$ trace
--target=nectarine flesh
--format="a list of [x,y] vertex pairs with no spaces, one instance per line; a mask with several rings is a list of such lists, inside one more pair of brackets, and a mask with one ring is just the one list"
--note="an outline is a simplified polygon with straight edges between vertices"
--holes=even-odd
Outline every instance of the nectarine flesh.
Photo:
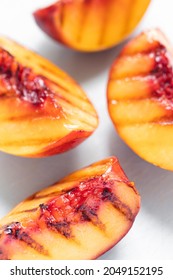
[[44,58],[30,51],[5,37],[1,37],[0,40],[0,150],[15,155],[31,157],[40,157],[52,155],[66,151],[74,147],[91,135],[98,125],[98,120],[96,112],[94,108],[82,90],[73,79]]
[[119,43],[129,35],[134,29],[144,14],[151,0],[134,0],[136,1],[128,0],[87,0],[60,0],[48,7],[37,10],[34,14],[34,17],[39,27],[51,37],[61,43],[67,46],[80,51],[97,51],[109,48]]
[[144,32],[135,38],[127,44],[113,64],[109,78],[107,94],[109,112],[117,131],[121,137],[140,157],[153,164],[169,170],[173,170],[173,127],[172,123],[173,117],[173,50],[168,41],[161,31],[155,29]]
[[140,208],[140,197],[135,187],[133,182],[130,182],[124,173],[116,157],[111,157],[91,165],[73,173],[54,185],[35,194],[22,202],[0,221],[0,259],[10,259],[14,260],[21,259],[82,259],[94,259],[108,250],[124,237],[131,227]]

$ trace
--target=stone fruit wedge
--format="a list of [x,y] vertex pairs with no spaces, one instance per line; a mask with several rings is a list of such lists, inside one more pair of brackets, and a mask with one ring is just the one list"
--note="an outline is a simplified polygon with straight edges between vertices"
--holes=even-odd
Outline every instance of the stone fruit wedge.
[[172,64],[173,58],[173,50],[165,37],[158,29],[144,32],[127,44],[115,61],[110,72],[107,94],[109,112],[117,131],[121,137],[140,157],[153,164],[169,170],[173,170],[173,68]]
[[5,217],[0,222],[0,259],[94,259],[115,245],[130,229],[139,210],[140,204],[140,197],[133,183],[128,180],[121,167],[116,157],[111,157],[91,165],[73,173],[54,185],[33,195],[21,203]]
[[98,124],[98,120],[96,112],[94,108],[80,87],[65,73],[47,60],[12,41],[4,37],[0,37],[0,150],[9,153],[16,155],[32,157],[40,157],[47,156],[66,151],[76,146],[93,133]]
[[109,48],[116,45],[129,35],[134,29],[144,14],[151,0],[134,0],[136,1],[128,0],[60,0],[49,6],[38,10],[34,13],[34,17],[39,27],[51,37],[61,43],[67,46],[80,51],[97,51]]

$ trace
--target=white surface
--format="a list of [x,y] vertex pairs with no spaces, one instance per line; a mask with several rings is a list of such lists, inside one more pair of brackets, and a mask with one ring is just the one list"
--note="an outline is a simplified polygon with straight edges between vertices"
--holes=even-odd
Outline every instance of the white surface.
[[[120,49],[121,46],[108,51],[94,54],[84,54],[75,52],[58,45],[45,35],[37,26],[32,17],[32,12],[39,7],[46,5],[54,1],[40,0],[0,0],[0,33],[7,35],[22,44],[32,49],[51,60],[67,72],[80,83],[97,109],[101,123],[95,133],[82,144],[69,152],[59,155],[42,159],[27,159],[0,153],[0,217],[4,215],[19,202],[36,191],[51,184],[70,172],[112,155],[117,155],[122,166],[129,178],[134,181],[141,195],[142,201],[142,205],[141,210],[131,230],[119,244],[100,258],[103,259],[173,259],[173,173],[168,171],[163,170],[145,162],[132,152],[120,139],[115,132],[111,121],[107,113],[106,94],[106,86],[109,68]],[[146,28],[156,27],[160,27],[173,42],[173,33],[172,6],[170,0],[153,0],[151,5],[141,23],[135,33],[138,33]]]

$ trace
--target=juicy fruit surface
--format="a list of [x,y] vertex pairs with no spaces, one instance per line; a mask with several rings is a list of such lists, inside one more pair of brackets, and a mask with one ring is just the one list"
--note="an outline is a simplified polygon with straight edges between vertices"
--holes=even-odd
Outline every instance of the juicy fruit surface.
[[126,143],[140,156],[151,163],[166,169],[173,170],[173,138],[172,133],[173,129],[172,125],[173,113],[173,68],[172,64],[173,52],[168,41],[162,33],[158,29],[144,32],[127,44],[119,56],[114,63],[110,72],[107,94],[109,112],[113,122],[119,134]]
[[94,164],[88,167],[71,174],[56,184],[42,191],[35,194],[21,203],[0,221],[0,259],[93,259],[106,251],[115,245],[128,231],[132,225],[140,207],[140,198],[133,183],[129,181],[120,166],[117,159],[113,157]]
[[133,1],[129,0],[73,0],[68,1],[60,0],[48,7],[39,10],[34,13],[35,20],[42,30],[56,40],[72,48],[83,51],[94,51],[101,50],[112,47],[120,42],[131,33],[141,19],[151,0],[137,0]]
[[98,124],[98,119],[95,110],[83,91],[70,77],[45,59],[10,40],[2,37],[0,39],[0,150],[13,154],[22,156],[37,157],[47,156],[66,151],[74,147],[87,138],[94,131]]

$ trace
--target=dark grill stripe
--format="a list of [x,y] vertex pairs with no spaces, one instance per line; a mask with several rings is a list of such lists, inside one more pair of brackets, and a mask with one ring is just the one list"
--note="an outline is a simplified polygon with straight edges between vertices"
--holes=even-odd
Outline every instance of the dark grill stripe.
[[[26,232],[25,232],[23,228],[19,222],[15,222],[13,223],[8,225],[4,227],[4,232],[3,232],[6,236],[6,238],[22,241],[22,242],[26,243],[26,245],[43,255],[48,255],[47,249],[46,251],[42,245],[41,245],[36,241]],[[2,238],[4,237],[2,236],[1,236]]]
[[113,207],[114,207],[118,210],[124,215],[131,221],[135,220],[134,219],[134,216],[130,208],[125,204],[107,188],[106,187],[103,191],[102,196],[104,201],[108,201],[112,203]]
[[61,234],[62,235],[67,238],[71,238],[72,237],[71,233],[72,235],[70,227],[70,222],[66,222],[64,219],[62,222],[55,222],[47,221],[47,224],[46,222],[48,229],[50,229]]

